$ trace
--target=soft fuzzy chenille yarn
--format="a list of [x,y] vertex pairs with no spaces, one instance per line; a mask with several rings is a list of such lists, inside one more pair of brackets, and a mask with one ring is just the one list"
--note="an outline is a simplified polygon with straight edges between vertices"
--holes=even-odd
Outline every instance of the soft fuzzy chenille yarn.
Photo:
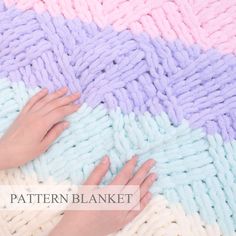
[[[159,236],[196,235],[227,236],[236,235],[236,67],[236,0],[58,0],[0,0],[0,133],[2,134],[15,118],[27,100],[41,87],[47,87],[52,91],[67,84],[71,91],[79,91],[82,96],[80,100],[82,106],[78,112],[69,117],[71,125],[46,153],[39,158],[20,168],[0,172],[0,183],[13,185],[17,184],[62,183],[82,183],[104,154],[111,156],[111,168],[103,183],[109,182],[133,154],[139,154],[138,166],[151,157],[156,159],[157,163],[155,170],[160,177],[151,190],[155,196],[144,212],[118,234],[124,236]],[[60,218],[60,212],[5,212],[0,213],[0,236],[17,235],[47,235]]]

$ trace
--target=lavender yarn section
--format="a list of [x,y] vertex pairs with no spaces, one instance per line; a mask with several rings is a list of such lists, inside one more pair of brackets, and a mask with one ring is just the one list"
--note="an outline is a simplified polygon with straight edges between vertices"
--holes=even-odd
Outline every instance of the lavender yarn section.
[[155,115],[165,112],[175,126],[179,125],[184,119],[188,120],[193,128],[202,128],[209,134],[220,133],[224,140],[236,139],[236,58],[233,54],[224,55],[213,49],[204,51],[197,45],[187,46],[179,41],[169,42],[161,38],[152,39],[145,34],[139,35],[133,35],[130,31],[116,32],[110,26],[102,30],[94,24],[84,24],[79,19],[67,20],[62,17],[53,18],[46,13],[39,15],[32,11],[21,12],[12,8],[8,9],[0,2],[0,77],[7,77],[12,81],[24,81],[27,86],[33,87],[37,86],[47,87],[52,91],[62,86],[68,86],[72,92],[78,91],[82,94],[81,101],[94,108],[101,104],[111,111],[119,106],[124,114],[133,112],[137,114],[148,112]]

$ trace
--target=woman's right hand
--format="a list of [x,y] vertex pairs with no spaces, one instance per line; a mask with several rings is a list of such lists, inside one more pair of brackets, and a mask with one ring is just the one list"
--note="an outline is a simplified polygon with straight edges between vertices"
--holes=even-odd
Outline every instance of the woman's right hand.
[[[66,211],[63,216],[62,219],[55,228],[51,232],[50,236],[68,236],[66,235],[75,236],[104,236],[116,232],[122,228],[136,217],[145,207],[151,199],[151,194],[149,191],[150,188],[155,181],[157,177],[155,173],[149,173],[155,162],[154,160],[150,159],[143,164],[137,171],[136,173],[133,173],[137,161],[137,157],[133,157],[132,159],[128,161],[120,172],[112,181],[109,185],[139,185],[141,198],[140,201],[140,210],[122,210],[117,211],[105,210],[100,211],[96,210],[91,211],[85,210],[87,211]],[[99,185],[102,179],[105,175],[109,168],[109,159],[106,155],[102,160],[98,166],[94,170],[85,183],[85,185]]]

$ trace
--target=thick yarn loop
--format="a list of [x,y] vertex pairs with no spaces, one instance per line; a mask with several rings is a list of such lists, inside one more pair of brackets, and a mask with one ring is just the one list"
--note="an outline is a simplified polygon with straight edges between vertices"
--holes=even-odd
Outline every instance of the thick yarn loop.
[[[79,111],[67,118],[71,124],[69,129],[62,134],[50,149],[39,158],[22,167],[22,175],[29,176],[33,174],[38,181],[46,181],[51,178],[58,183],[65,181],[80,184],[84,181],[103,155],[108,154],[111,159],[111,168],[103,180],[104,184],[108,183],[118,172],[129,158],[134,154],[138,154],[139,158],[137,168],[146,160],[151,157],[157,160],[157,164],[153,171],[158,173],[158,180],[151,189],[154,196],[161,194],[171,203],[181,204],[186,213],[190,215],[198,213],[203,220],[209,224],[218,224],[225,235],[230,235],[235,230],[236,220],[236,207],[235,200],[236,190],[235,186],[236,170],[236,145],[235,141],[224,143],[220,135],[208,135],[200,129],[191,129],[186,121],[175,127],[164,112],[154,118],[149,112],[138,116],[133,113],[125,115],[118,109],[110,112],[101,105],[93,109],[84,103]],[[6,79],[0,79],[1,114],[0,119],[2,124],[0,133],[3,133],[17,115],[30,96],[36,92],[38,88],[31,91],[26,89],[23,82],[11,82]]]
[[[19,236],[29,236],[33,235],[42,236],[46,236],[59,221],[61,217],[62,212],[56,211],[20,211],[14,210],[16,211],[10,210],[12,211],[1,211],[0,216],[0,227],[1,225],[0,234],[2,236],[12,236],[10,235]],[[40,184],[39,183],[36,173],[32,173],[26,176],[19,168],[17,169],[12,169],[5,171],[0,171],[0,185],[8,185],[9,187],[12,185],[21,185],[28,186],[32,185],[36,186]],[[50,185],[56,185],[55,181],[51,179],[47,179],[44,183]],[[61,183],[69,186],[70,184],[67,182]],[[3,202],[1,201],[0,205],[2,206]]]
[[145,32],[154,37],[160,36],[170,40],[179,39],[186,43],[191,44],[196,43],[200,45],[204,48],[214,47],[223,52],[230,53],[236,53],[236,17],[235,13],[236,9],[236,0],[215,0],[211,1],[199,0],[115,0],[92,0],[88,1],[82,0],[59,0],[55,1],[49,0],[4,0],[7,6],[14,6],[22,10],[33,9],[38,13],[47,11],[53,16],[63,15],[65,18],[72,19],[78,17],[85,22],[94,22],[99,26],[103,28],[108,25],[112,25],[115,30],[120,31],[128,29],[137,34]]
[[193,128],[202,128],[209,134],[221,134],[224,140],[233,140],[236,135],[235,121],[236,111],[236,57],[232,54],[222,55],[213,48],[205,51],[196,45],[188,47],[178,40],[170,42],[160,38],[154,40],[146,35],[135,36],[128,31],[116,32],[110,27],[103,29],[98,28],[95,24],[85,24],[78,20],[66,20],[61,17],[53,18],[46,14],[38,15],[31,11],[23,12],[13,9],[6,9],[3,4],[0,16],[1,23],[0,32],[0,76],[7,76],[12,81],[24,81],[27,86],[36,87],[34,86],[48,87],[51,91],[62,86],[66,85],[73,91],[78,91],[82,93],[81,103],[86,102],[92,109],[101,104],[110,110],[115,110],[118,106],[124,114],[133,113],[138,114],[148,112],[155,116],[164,111],[175,126],[179,125],[184,119],[188,120]]
[[[164,236],[168,235],[175,236],[183,235],[181,236],[221,236],[222,234],[217,224],[208,225],[204,223],[198,214],[187,215],[180,204],[171,204],[161,195],[154,197],[145,210],[132,222],[126,226],[123,230],[116,234],[108,235],[111,236],[136,236],[143,235]],[[8,236],[14,235],[17,236],[29,236],[33,235],[40,236],[46,236],[59,221],[61,218],[61,212],[51,211],[27,211],[23,212],[17,211],[12,211],[8,212],[1,212],[0,217],[1,235]],[[0,172],[0,185],[38,185],[37,175],[33,174],[25,176],[20,169],[14,169]],[[50,185],[57,184],[51,179],[49,179],[43,183]],[[62,184],[70,186],[70,182],[66,181]]]
[[[111,167],[102,183],[108,183],[120,170],[126,161],[135,153],[139,156],[137,169],[146,159],[155,158],[158,163],[153,170],[160,177],[151,189],[154,199],[140,216],[123,230],[119,235],[195,235],[228,236],[235,235],[236,229],[236,166],[236,42],[236,29],[235,0],[205,1],[184,0],[174,1],[130,0],[56,1],[0,0],[0,135],[2,135],[18,114],[28,99],[42,87],[46,87],[51,91],[67,85],[71,92],[80,92],[82,106],[76,113],[67,118],[72,124],[55,142],[50,149],[37,159],[17,169],[0,172],[0,181],[5,184],[52,183],[82,184],[102,157],[107,153],[111,159]],[[60,218],[60,212],[53,214],[45,212],[2,212],[0,216],[1,235],[46,235]]]

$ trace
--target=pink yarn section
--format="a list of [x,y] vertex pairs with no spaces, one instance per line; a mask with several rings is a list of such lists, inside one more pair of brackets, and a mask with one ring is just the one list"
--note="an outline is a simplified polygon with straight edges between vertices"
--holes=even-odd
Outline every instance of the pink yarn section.
[[67,18],[72,19],[78,17],[85,22],[95,22],[98,26],[103,27],[109,25],[113,25],[114,29],[119,31],[128,29],[135,33],[145,32],[154,37],[160,36],[168,40],[179,39],[188,44],[196,43],[206,49],[213,47],[225,53],[236,53],[236,0],[146,0],[4,0],[7,6],[16,5],[17,8],[25,10],[28,9],[34,9],[38,14],[47,10],[51,15],[56,16],[60,14]]

